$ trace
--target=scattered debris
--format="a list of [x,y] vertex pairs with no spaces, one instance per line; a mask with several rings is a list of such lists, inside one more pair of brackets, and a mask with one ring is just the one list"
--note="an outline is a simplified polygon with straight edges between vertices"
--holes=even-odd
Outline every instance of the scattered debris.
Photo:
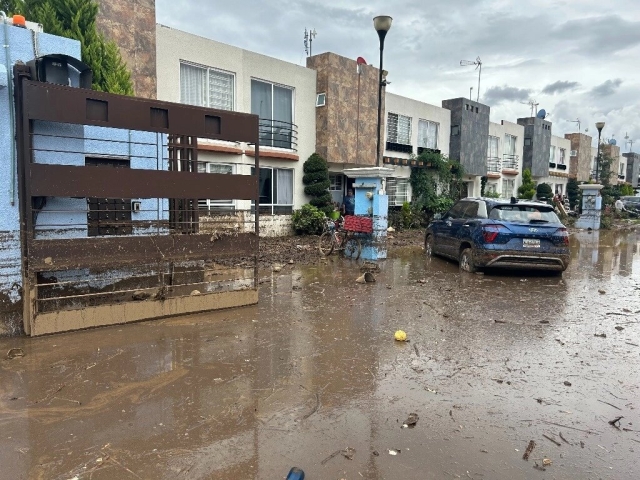
[[561,427],[578,431],[590,434],[594,431],[581,429],[578,428],[565,425],[553,422],[545,421],[547,420],[542,420],[542,422],[549,425],[553,425]]
[[401,450],[397,449],[389,449],[388,451],[389,455],[395,456],[401,453]]
[[530,455],[534,449],[536,445],[537,444],[532,440],[531,439],[523,455],[523,460],[528,461]]
[[542,471],[546,471],[546,469],[541,466],[536,462],[533,467],[535,469]]
[[561,443],[556,440],[545,434],[541,435],[545,438],[558,446],[561,446]]
[[341,455],[348,459],[348,460],[352,460],[356,452],[356,451],[354,448],[350,447],[347,448],[340,451]]
[[281,271],[282,269],[282,265],[278,264],[274,264],[272,267],[272,271],[277,273]]
[[376,450],[375,450],[371,453],[375,456],[379,456],[380,455],[378,451]]
[[600,289],[597,291],[601,294],[606,294],[606,291],[602,289]]
[[13,359],[19,357],[24,357],[24,353],[23,349],[19,348],[12,348],[8,350],[6,357],[9,359]]
[[194,290],[189,294],[192,296],[197,296],[201,294],[202,293],[198,290]]
[[561,432],[559,432],[559,437],[566,443],[570,445],[572,444],[564,438]]
[[497,323],[504,324],[508,323],[508,322],[500,320],[495,319],[494,322]]
[[414,413],[410,413],[408,417],[403,424],[401,428],[414,428],[419,418],[418,414]]
[[402,330],[397,330],[394,335],[395,340],[400,342],[404,342],[407,341],[407,333]]
[[635,346],[637,347],[640,346],[640,345],[630,342],[624,342],[628,345]]
[[572,386],[571,382],[567,381],[564,381],[564,385],[568,387],[571,387]]
[[585,443],[582,441],[580,441],[580,445],[582,449],[583,448],[584,450],[585,446]]
[[418,345],[416,344],[413,345],[414,349],[415,353],[416,353],[417,357],[420,357],[420,354],[418,349]]
[[376,272],[376,273],[381,271],[380,267],[377,263],[373,262],[366,261],[361,265],[360,270],[362,272],[372,272],[370,273]]
[[316,391],[316,403],[313,409],[307,414],[302,418],[302,420],[306,420],[307,419],[315,413],[317,412],[320,406],[320,398],[318,393]]
[[616,428],[620,429],[619,425],[616,425],[616,423],[620,424],[619,423],[622,418],[624,418],[623,416],[619,416],[614,419],[609,421],[608,423]]
[[606,404],[618,410],[620,410],[622,409],[608,402],[607,402],[600,400],[596,400],[601,403]]
[[372,273],[367,271],[362,275],[356,279],[356,283],[364,284],[365,283],[373,283],[375,282],[375,278]]
[[544,458],[542,462],[543,466],[549,466],[553,463],[552,462],[550,459],[546,458]]
[[549,320],[540,320],[539,323],[542,324],[548,324],[550,323]]
[[616,330],[620,331],[624,330],[624,327],[618,325],[618,326],[615,327]]
[[291,265],[294,264],[294,260],[292,259],[290,259],[288,263]]

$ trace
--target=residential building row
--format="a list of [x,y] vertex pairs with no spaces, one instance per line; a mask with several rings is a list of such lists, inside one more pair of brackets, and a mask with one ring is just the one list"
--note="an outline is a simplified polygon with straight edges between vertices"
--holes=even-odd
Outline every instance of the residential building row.
[[[400,206],[411,199],[410,173],[412,167],[419,166],[416,157],[429,150],[441,153],[460,162],[464,169],[465,195],[479,197],[485,176],[485,191],[494,192],[505,198],[517,195],[524,169],[530,169],[535,183],[548,183],[556,194],[565,194],[569,177],[585,182],[594,177],[596,155],[592,137],[581,133],[570,133],[563,136],[552,135],[552,122],[537,116],[496,123],[490,121],[491,107],[465,98],[446,99],[438,106],[384,91],[382,102],[381,141],[383,146],[380,159],[376,158],[379,70],[360,59],[354,60],[329,52],[309,57],[304,67],[161,25],[156,28],[157,99],[255,114],[260,117],[260,168],[259,175],[261,224],[265,233],[275,235],[287,229],[291,212],[307,202],[302,181],[304,161],[315,151],[324,157],[329,164],[332,198],[338,204],[354,181],[342,173],[348,168],[381,165],[393,168],[393,175],[385,180],[390,206]],[[251,174],[255,145],[210,141],[199,141],[198,146],[202,172]],[[628,182],[637,188],[640,160],[636,153],[622,153],[616,144],[605,144],[602,151],[612,157],[611,183]],[[254,207],[247,201],[216,201],[200,200],[201,209],[212,214],[251,215]]]

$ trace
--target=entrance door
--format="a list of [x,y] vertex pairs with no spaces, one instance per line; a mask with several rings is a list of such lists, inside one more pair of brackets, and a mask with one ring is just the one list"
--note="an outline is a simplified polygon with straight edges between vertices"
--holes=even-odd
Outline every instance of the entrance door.
[[[87,218],[88,228],[88,236],[130,235],[132,232],[131,199],[87,198],[88,208]],[[130,168],[130,160],[106,158],[85,158],[85,165],[103,168]]]

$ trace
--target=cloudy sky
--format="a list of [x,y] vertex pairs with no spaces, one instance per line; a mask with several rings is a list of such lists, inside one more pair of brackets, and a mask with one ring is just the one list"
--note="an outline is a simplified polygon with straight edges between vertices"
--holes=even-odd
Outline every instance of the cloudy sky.
[[492,121],[511,120],[530,115],[529,100],[534,100],[549,113],[555,136],[578,130],[573,120],[580,119],[582,131],[596,132],[594,122],[606,121],[603,137],[614,137],[625,152],[625,134],[638,143],[634,151],[640,150],[640,2],[633,0],[598,1],[594,0],[416,0],[341,0],[156,0],[157,18],[159,23],[298,64],[304,64],[304,28],[316,28],[317,34],[313,44],[313,53],[329,51],[351,58],[361,56],[374,65],[378,63],[378,40],[371,18],[382,13],[395,18],[385,44],[385,69],[389,71],[389,91],[436,105],[443,99],[469,95],[469,88],[473,86],[475,99],[478,77],[474,67],[460,67],[460,60],[474,60],[479,56],[483,62],[480,95],[480,101],[491,106]]

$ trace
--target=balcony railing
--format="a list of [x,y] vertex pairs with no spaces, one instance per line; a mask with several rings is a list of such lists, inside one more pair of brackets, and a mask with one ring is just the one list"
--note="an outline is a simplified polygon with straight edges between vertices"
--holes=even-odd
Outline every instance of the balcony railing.
[[556,168],[556,165],[558,165],[554,162],[549,162],[549,168]]
[[287,149],[297,151],[297,125],[287,122],[276,120],[259,118],[259,130],[260,146],[273,147]]
[[439,154],[442,152],[438,149],[433,149],[426,147],[418,147],[417,150],[417,154],[420,155],[423,153],[427,152]]
[[413,153],[413,146],[411,145],[403,144],[392,142],[386,142],[386,149],[387,151],[391,151],[403,153],[409,153],[409,154]]
[[490,173],[500,173],[501,171],[501,163],[499,158],[496,158],[490,157],[488,158],[487,159],[487,172]]
[[556,166],[557,169],[561,170],[565,170],[567,169],[567,165],[566,164],[558,163]]
[[618,175],[618,179],[623,180],[625,180],[626,176],[624,175]]
[[518,170],[519,162],[519,155],[505,154],[503,155],[502,168],[503,169]]

